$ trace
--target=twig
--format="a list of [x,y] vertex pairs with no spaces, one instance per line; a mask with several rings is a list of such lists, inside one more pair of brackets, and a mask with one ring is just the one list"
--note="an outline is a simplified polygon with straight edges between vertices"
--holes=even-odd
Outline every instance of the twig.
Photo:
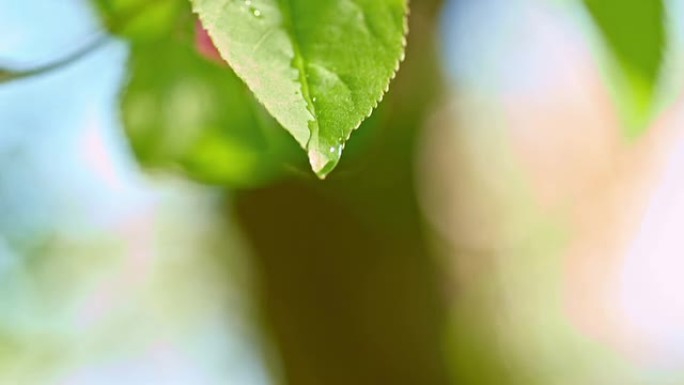
[[54,61],[39,65],[35,67],[27,69],[14,71],[0,68],[0,83],[5,83],[47,73],[75,62],[91,53],[107,43],[110,39],[108,35],[103,35],[93,40],[93,41],[77,50],[64,57],[58,59]]

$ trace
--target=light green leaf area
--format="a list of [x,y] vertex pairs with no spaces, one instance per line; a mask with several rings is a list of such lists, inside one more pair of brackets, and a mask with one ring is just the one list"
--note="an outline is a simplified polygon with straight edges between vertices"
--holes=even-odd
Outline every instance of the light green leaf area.
[[297,141],[307,151],[312,169],[322,179],[337,165],[344,146],[352,132],[366,119],[381,100],[403,57],[405,42],[407,5],[405,0],[191,0],[194,9],[223,57],[274,117]]
[[253,186],[265,183],[283,174],[288,167],[295,168],[303,157],[296,143],[263,109],[236,75],[228,68],[209,61],[197,55],[192,46],[166,38],[149,44],[133,44],[130,62],[131,78],[122,95],[121,103],[124,126],[133,151],[141,164],[149,168],[163,170],[176,169],[193,179],[206,183],[237,187]]
[[187,0],[92,0],[106,28],[112,33],[136,41],[148,41],[168,35],[180,20],[180,15],[187,10]]
[[660,75],[666,42],[665,11],[662,0],[583,0],[586,6],[612,52],[617,64],[617,71],[612,76],[621,114],[629,137],[636,137],[644,131],[653,115],[655,90]]

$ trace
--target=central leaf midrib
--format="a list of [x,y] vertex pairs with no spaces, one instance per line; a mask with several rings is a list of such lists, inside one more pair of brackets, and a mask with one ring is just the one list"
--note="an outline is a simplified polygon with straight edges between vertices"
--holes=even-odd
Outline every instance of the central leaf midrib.
[[294,57],[292,63],[299,74],[299,82],[301,86],[301,93],[313,118],[309,123],[310,136],[306,145],[308,150],[309,144],[314,135],[319,129],[319,125],[315,107],[311,94],[310,87],[307,79],[306,70],[306,61],[301,51],[299,38],[294,24],[294,20],[292,15],[293,11],[291,0],[280,0],[279,3],[283,17],[283,25],[291,39]]

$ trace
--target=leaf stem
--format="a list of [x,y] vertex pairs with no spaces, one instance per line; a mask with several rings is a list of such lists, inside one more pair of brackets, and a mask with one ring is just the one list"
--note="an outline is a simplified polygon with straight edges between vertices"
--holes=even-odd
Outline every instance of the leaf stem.
[[[64,57],[59,58],[51,62],[45,63],[32,68],[17,71],[0,67],[0,84],[6,83],[51,72],[71,64],[90,54],[106,44],[109,40],[110,36],[106,34],[102,34],[89,43]],[[165,0],[151,0],[131,9],[121,17],[104,21],[109,31],[115,33],[120,30],[124,29],[129,22],[150,7]]]
[[15,71],[0,68],[0,83],[6,83],[30,77],[44,74],[69,65],[77,61],[106,44],[109,40],[109,36],[103,35],[96,38],[91,42],[61,58],[55,60],[29,69]]

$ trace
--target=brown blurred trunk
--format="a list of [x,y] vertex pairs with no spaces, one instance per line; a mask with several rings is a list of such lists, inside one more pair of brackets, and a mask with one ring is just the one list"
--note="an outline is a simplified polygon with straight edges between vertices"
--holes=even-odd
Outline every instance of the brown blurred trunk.
[[429,108],[439,94],[440,72],[435,57],[434,32],[438,1],[412,1],[411,26],[407,58],[379,113],[385,120],[378,126],[373,139],[359,158],[348,157],[327,182],[292,180],[259,190],[238,193],[233,201],[235,214],[254,253],[254,268],[261,286],[261,302],[263,315],[278,348],[286,382],[291,385],[371,385],[390,384],[437,385],[449,383],[444,352],[447,307],[441,292],[441,278],[433,257],[427,247],[414,184],[414,154],[416,139]]

